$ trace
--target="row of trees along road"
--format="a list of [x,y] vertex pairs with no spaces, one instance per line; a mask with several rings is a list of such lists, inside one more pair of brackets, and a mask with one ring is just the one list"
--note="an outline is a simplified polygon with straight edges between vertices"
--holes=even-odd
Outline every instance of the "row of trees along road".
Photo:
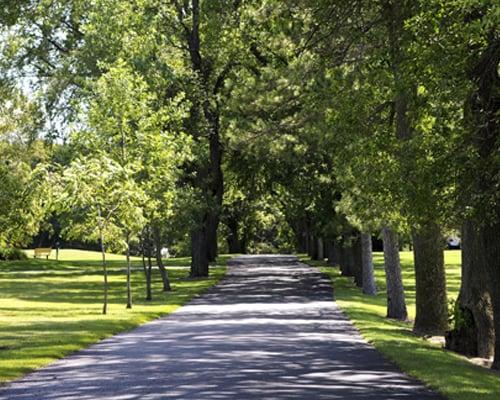
[[[63,222],[65,236],[100,241],[104,263],[106,247],[119,247],[129,255],[132,244],[140,242],[149,283],[151,279],[151,257],[157,258],[166,291],[170,285],[159,252],[161,244],[173,237],[190,241],[192,277],[206,277],[218,250],[218,232],[224,232],[232,252],[245,252],[255,238],[278,237],[282,244],[292,239],[296,248],[338,265],[368,294],[376,294],[372,260],[372,235],[383,239],[387,290],[387,317],[405,320],[407,315],[398,249],[403,241],[412,243],[415,257],[416,291],[415,333],[426,335],[446,334],[448,348],[485,357],[495,354],[494,368],[500,368],[500,211],[499,106],[500,14],[498,2],[487,0],[447,1],[341,0],[248,1],[197,0],[141,1],[25,0],[8,2],[1,10],[1,108],[0,126],[2,157],[1,242],[11,246],[24,244],[54,215]],[[445,233],[460,229],[463,246],[462,285],[449,328],[443,250]]]

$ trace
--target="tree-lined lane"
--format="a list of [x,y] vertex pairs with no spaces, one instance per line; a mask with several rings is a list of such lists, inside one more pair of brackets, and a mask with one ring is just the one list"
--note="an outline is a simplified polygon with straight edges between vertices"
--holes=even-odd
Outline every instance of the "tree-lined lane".
[[130,332],[115,336],[0,389],[0,399],[18,400],[35,399],[165,399],[357,399],[361,400],[420,399],[442,399],[401,372],[363,340],[353,326],[332,301],[331,282],[316,269],[297,262],[296,257],[257,257],[243,256],[232,261],[226,279],[202,296],[168,317],[156,320]]

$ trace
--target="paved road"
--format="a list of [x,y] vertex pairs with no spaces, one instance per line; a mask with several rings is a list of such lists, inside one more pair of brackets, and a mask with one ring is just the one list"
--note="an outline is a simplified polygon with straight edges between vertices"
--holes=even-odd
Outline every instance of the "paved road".
[[251,399],[288,399],[305,400],[328,399],[371,400],[413,399],[418,400],[443,400],[402,373],[366,343],[332,301],[332,290],[329,280],[315,269],[300,263],[292,256],[243,257],[234,260],[226,278],[217,286],[171,315],[144,325],[130,332],[114,336],[0,389],[0,399],[18,400],[69,399],[89,400],[102,399],[207,399],[228,400]]

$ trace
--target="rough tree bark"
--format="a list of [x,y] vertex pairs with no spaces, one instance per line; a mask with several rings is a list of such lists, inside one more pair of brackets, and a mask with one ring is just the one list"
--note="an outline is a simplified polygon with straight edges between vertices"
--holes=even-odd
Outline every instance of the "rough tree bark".
[[220,117],[218,108],[213,109],[210,102],[206,101],[204,107],[204,113],[211,126],[209,139],[210,159],[210,192],[215,203],[209,210],[209,216],[207,222],[207,238],[208,242],[207,247],[209,261],[215,261],[218,254],[218,237],[217,233],[220,220],[220,211],[222,207],[224,187],[223,174],[221,166],[222,164],[222,147],[220,141]]
[[444,264],[444,243],[439,226],[434,222],[429,222],[413,233],[414,256],[416,291],[416,315],[414,328],[414,332],[421,335],[443,335],[446,331],[448,327],[448,320],[446,286],[446,280]]
[[462,261],[462,269],[460,293],[456,304],[454,328],[446,334],[446,348],[467,355],[488,358],[493,355],[495,337],[493,315],[493,309],[491,299],[491,286],[488,278],[487,251],[484,246],[486,242],[482,236],[482,230],[469,218],[463,223],[461,239]]
[[373,261],[372,246],[372,239],[370,233],[362,232],[360,237],[360,241],[362,250],[362,281],[363,293],[370,295],[377,295],[377,290],[375,281]]
[[200,225],[202,226],[197,226],[191,233],[191,249],[192,253],[191,268],[191,277],[208,277],[209,271],[209,264],[207,246],[207,241],[205,229],[205,224]]
[[383,239],[384,265],[386,278],[387,294],[387,318],[392,318],[405,321],[408,316],[405,298],[404,288],[402,278],[402,274],[400,262],[398,237],[395,231],[386,226],[382,231]]
[[214,210],[210,210],[209,213],[207,225],[206,229],[207,237],[207,257],[210,263],[216,260],[218,252],[218,236],[217,234],[219,222],[219,217]]

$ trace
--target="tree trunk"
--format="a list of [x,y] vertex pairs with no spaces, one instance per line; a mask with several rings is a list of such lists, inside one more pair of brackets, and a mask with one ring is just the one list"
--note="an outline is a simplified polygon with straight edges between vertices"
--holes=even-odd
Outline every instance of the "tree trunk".
[[494,360],[492,366],[493,369],[500,369],[500,206],[497,206],[497,210],[496,220],[489,225],[485,225],[483,235],[487,258],[488,277],[491,283],[491,298],[493,307],[495,338]]
[[209,271],[209,262],[207,248],[207,241],[206,237],[205,228],[203,224],[194,229],[191,234],[191,248],[192,252],[191,269],[190,276],[194,278],[203,277],[208,277]]
[[331,239],[328,243],[328,252],[327,256],[328,260],[328,265],[335,266],[339,263],[338,254],[338,246],[336,242],[332,240]]
[[[222,208],[224,188],[224,184],[222,168],[222,147],[220,141],[220,116],[218,107],[213,107],[209,101],[205,101],[204,106],[205,117],[209,121],[211,129],[209,140],[210,162],[210,190],[214,203],[209,205],[209,211],[206,234],[207,236],[207,249],[209,262],[215,261],[218,254],[218,242],[217,235],[220,218],[220,212]],[[214,98],[214,102],[219,101]]]
[[151,283],[153,272],[153,264],[151,260],[152,255],[151,252],[151,243],[148,243],[148,266],[146,276],[146,301],[150,301],[153,300],[153,291],[151,287]]
[[103,277],[103,305],[102,314],[107,314],[108,296],[108,280],[107,269],[105,249],[104,240],[102,229],[100,229],[100,243],[102,259]]
[[146,296],[147,298],[148,288],[148,273],[146,261],[145,248],[144,241],[142,244],[142,263],[144,274],[146,281]]
[[360,239],[362,250],[362,271],[363,293],[370,295],[377,295],[377,290],[375,281],[373,261],[372,246],[372,239],[370,233],[363,232]]
[[490,292],[494,318],[495,342],[493,369],[500,369],[500,206],[498,198],[499,174],[499,165],[498,160],[500,137],[500,125],[499,121],[500,105],[500,76],[498,72],[498,66],[500,62],[500,41],[493,27],[484,36],[486,46],[482,48],[478,46],[469,46],[468,49],[471,53],[468,58],[467,73],[475,89],[470,93],[467,103],[466,114],[470,131],[465,144],[469,148],[473,147],[468,153],[470,159],[466,160],[469,166],[465,171],[463,186],[467,195],[466,205],[472,204],[475,212],[475,220],[478,224],[479,236],[484,248],[485,265],[488,273],[487,277],[491,286]]
[[[416,317],[414,329],[416,333],[427,335],[441,335],[447,330],[447,308],[443,249],[439,227],[434,223],[430,222],[414,234],[413,242],[414,246],[416,285]],[[388,2],[384,6],[385,13],[384,17],[387,25],[390,48],[390,63],[392,71],[394,87],[394,105],[396,128],[396,136],[403,144],[412,138],[412,132],[408,116],[408,109],[415,94],[415,84],[404,76],[405,72],[403,64],[406,57],[403,44],[408,40],[404,25],[406,19],[411,15],[412,9],[409,2]],[[409,147],[404,144],[399,161],[401,170],[400,175],[406,178],[411,170],[415,168],[413,156],[409,152]]]
[[249,237],[248,231],[246,227],[244,227],[243,230],[243,234],[240,241],[240,245],[241,253],[243,254],[247,254],[247,249],[248,235]]
[[148,253],[147,259],[148,263],[146,271],[146,301],[152,301],[152,258],[151,253],[149,250]]
[[229,255],[230,254],[238,254],[243,253],[240,248],[240,243],[238,239],[231,236],[227,238],[228,248]]
[[127,276],[126,288],[127,294],[127,303],[126,308],[128,309],[132,308],[132,304],[131,283],[131,269],[130,248],[130,235],[127,231],[126,238],[126,250],[127,272],[126,271]]
[[309,232],[309,229],[306,229],[305,234],[306,252],[307,255],[310,256],[311,256],[311,236]]
[[341,275],[346,276],[353,276],[353,271],[352,253],[351,244],[347,245],[344,240],[344,242],[339,248],[340,252],[340,263]]
[[237,254],[243,252],[241,248],[241,242],[239,238],[238,229],[239,228],[236,219],[230,219],[226,224],[229,231],[227,238],[228,250],[230,254]]
[[[151,277],[152,273],[151,252],[150,246],[151,246],[150,240],[150,236],[149,227],[146,227],[143,232],[141,245],[142,259],[143,268],[146,280],[146,300],[151,302],[152,298]],[[148,266],[146,263],[146,257],[148,260]]]
[[429,222],[413,234],[416,292],[416,315],[414,328],[414,332],[421,335],[442,335],[446,332],[448,325],[446,282],[444,263],[444,243],[439,226],[433,222]]
[[325,259],[326,259],[328,265],[328,263],[329,256],[331,243],[329,240],[325,239],[323,242],[323,254]]
[[296,234],[297,236],[298,252],[301,253],[307,253],[307,230],[303,229],[305,225],[302,221],[299,225],[298,230]]
[[162,244],[160,230],[158,226],[154,227],[155,251],[155,255],[157,262],[158,267],[161,275],[163,287],[163,292],[171,291],[171,287],[167,271],[163,263],[161,251]]
[[317,238],[317,249],[318,260],[319,260],[323,261],[325,257],[324,256],[324,246],[323,239],[321,238]]
[[308,254],[312,259],[315,251],[314,239],[314,236],[310,233],[308,236]]
[[392,318],[404,321],[408,316],[405,297],[399,253],[398,235],[390,227],[384,227],[382,231],[383,237],[384,265],[386,278],[387,294],[387,318]]
[[207,258],[209,262],[215,262],[218,254],[218,237],[217,233],[219,221],[219,216],[215,214],[219,212],[214,210],[210,210],[209,215],[207,221],[206,233],[206,237],[207,245],[206,243],[207,253]]
[[342,275],[344,275],[345,261],[345,253],[344,249],[343,244],[339,243],[338,247],[337,248],[337,253],[339,269]]
[[[201,226],[194,229],[191,234],[191,251],[192,255],[191,268],[191,277],[207,277],[209,269],[208,265],[210,261],[215,261],[217,254],[217,233],[224,189],[222,167],[222,149],[219,132],[220,116],[218,95],[226,76],[222,75],[214,77],[212,68],[208,68],[209,60],[205,60],[202,55],[200,35],[201,7],[199,0],[192,0],[190,9],[185,11],[191,13],[191,24],[185,26],[184,34],[190,58],[192,70],[199,79],[206,90],[206,96],[202,101],[199,97],[198,93],[190,99],[193,103],[191,114],[192,123],[190,124],[189,131],[193,137],[199,139],[205,131],[199,113],[202,108],[205,119],[209,126],[208,137],[209,146],[208,163],[200,167],[200,176],[194,186],[200,189],[206,197],[207,201],[205,214]],[[184,14],[180,11],[180,20],[184,19]],[[215,87],[212,85],[215,80]]]
[[317,237],[315,236],[311,236],[310,245],[310,250],[311,252],[310,256],[312,260],[319,260],[318,248],[318,244]]
[[493,355],[495,338],[493,315],[493,308],[490,294],[492,289],[488,278],[487,253],[485,246],[486,241],[482,236],[483,231],[470,219],[464,222],[462,229],[461,243],[462,255],[462,269],[460,293],[455,306],[454,325],[453,329],[446,334],[446,348],[467,355],[488,358]]
[[354,281],[357,287],[363,288],[363,269],[362,246],[360,236],[356,236],[356,237],[351,248],[351,254],[352,270],[354,278]]

